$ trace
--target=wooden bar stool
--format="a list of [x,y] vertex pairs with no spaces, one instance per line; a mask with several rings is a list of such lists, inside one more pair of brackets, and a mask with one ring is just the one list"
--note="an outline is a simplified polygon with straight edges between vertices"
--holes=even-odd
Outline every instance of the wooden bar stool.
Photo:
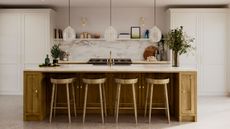
[[[165,110],[166,116],[167,114],[168,122],[169,123],[170,123],[170,119],[169,106],[168,97],[167,84],[169,83],[169,79],[151,79],[150,78],[146,79],[147,81],[147,89],[145,103],[145,115],[144,113],[145,117],[147,112],[147,108],[149,93],[149,87],[151,87],[150,92],[149,107],[149,124],[151,121],[151,113],[152,109],[154,109]],[[152,107],[153,93],[153,89],[154,85],[160,86],[164,86],[165,103],[165,107]]]
[[[69,123],[71,123],[70,105],[70,99],[69,90],[71,85],[72,89],[72,95],[74,107],[74,112],[76,117],[76,107],[75,96],[75,92],[73,82],[74,82],[74,78],[62,79],[55,79],[51,78],[52,88],[51,107],[50,105],[50,118],[49,120],[51,124],[52,119],[53,111],[55,116],[56,110],[57,109],[68,109],[68,113]],[[66,87],[67,103],[67,107],[59,107],[55,106],[57,105],[57,92],[58,86],[64,86]]]
[[[106,78],[101,78],[99,79],[83,79],[83,83],[85,83],[85,93],[84,100],[83,115],[83,123],[85,122],[85,118],[86,110],[87,108],[90,109],[101,109],[102,124],[103,122],[104,124],[104,112],[106,117],[107,115],[106,106],[106,102],[105,89],[104,84],[106,80]],[[88,86],[91,85],[97,85],[99,86],[100,102],[100,106],[99,108],[97,107],[87,107],[87,99],[88,93]]]
[[115,110],[116,119],[116,123],[118,123],[118,118],[120,101],[120,97],[121,85],[130,85],[132,86],[133,102],[134,107],[133,108],[127,107],[123,107],[120,109],[134,109],[135,117],[135,121],[137,125],[137,107],[136,98],[135,85],[138,81],[138,79],[115,79],[115,81],[117,84],[117,93],[116,97]]

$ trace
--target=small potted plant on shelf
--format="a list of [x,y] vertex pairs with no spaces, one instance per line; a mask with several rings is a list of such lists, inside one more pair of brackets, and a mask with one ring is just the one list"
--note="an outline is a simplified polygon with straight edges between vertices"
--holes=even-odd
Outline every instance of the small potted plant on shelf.
[[179,65],[178,58],[179,56],[188,52],[192,50],[193,48],[191,44],[192,43],[194,42],[194,38],[189,38],[183,31],[183,27],[181,26],[182,27],[170,30],[166,36],[165,41],[166,45],[170,48],[168,49],[172,49],[173,53],[173,67],[178,67]]
[[61,48],[60,50],[59,45],[56,44],[52,46],[54,47],[51,48],[51,55],[53,59],[53,63],[55,66],[58,62],[58,59],[61,53]]

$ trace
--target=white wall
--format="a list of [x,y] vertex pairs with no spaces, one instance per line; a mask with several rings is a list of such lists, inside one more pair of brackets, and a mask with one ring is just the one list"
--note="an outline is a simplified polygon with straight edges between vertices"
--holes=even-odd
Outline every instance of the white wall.
[[[73,26],[77,33],[82,32],[98,32],[102,34],[103,36],[104,31],[109,25],[109,8],[72,8],[71,11],[71,22],[72,28]],[[130,27],[133,26],[139,26],[139,20],[140,16],[145,18],[146,26],[141,30],[143,31],[147,29],[147,28],[150,29],[153,25],[153,9],[151,8],[113,8],[112,21],[113,26],[115,27],[118,32],[130,32]],[[58,8],[56,9],[57,15],[57,20],[56,22],[58,27],[62,29],[66,27],[68,24],[68,9],[66,8]],[[158,22],[159,27],[164,33],[167,32],[166,23],[166,12],[164,8],[158,8],[158,14],[157,16]],[[84,27],[81,26],[80,21],[81,17],[86,17],[88,20],[88,25]]]

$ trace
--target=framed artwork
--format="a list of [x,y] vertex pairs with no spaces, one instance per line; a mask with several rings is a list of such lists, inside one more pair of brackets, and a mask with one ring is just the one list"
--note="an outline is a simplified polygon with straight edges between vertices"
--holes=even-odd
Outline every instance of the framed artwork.
[[131,27],[131,39],[140,39],[141,37],[141,28],[137,26],[138,27]]

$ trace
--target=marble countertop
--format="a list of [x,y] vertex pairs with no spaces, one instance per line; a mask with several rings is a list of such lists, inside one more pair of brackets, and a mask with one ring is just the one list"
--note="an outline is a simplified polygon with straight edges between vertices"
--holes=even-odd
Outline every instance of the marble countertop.
[[57,67],[29,67],[24,69],[25,72],[100,72],[104,73],[123,72],[146,72],[144,73],[159,72],[165,73],[167,72],[171,73],[186,72],[196,72],[197,70],[196,68],[182,67],[172,67],[168,66],[152,65],[137,64],[127,65],[121,66],[123,65],[114,65],[110,67],[111,66],[105,65],[101,65],[83,64],[64,64]]

